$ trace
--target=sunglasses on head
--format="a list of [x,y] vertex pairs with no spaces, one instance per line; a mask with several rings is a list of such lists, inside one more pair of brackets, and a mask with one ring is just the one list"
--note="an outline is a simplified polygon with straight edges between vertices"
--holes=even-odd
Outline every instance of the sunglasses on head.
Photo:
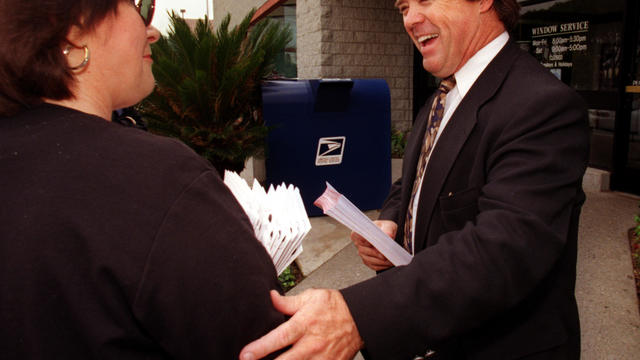
[[155,7],[155,0],[132,0],[135,6],[144,22],[145,26],[149,26],[153,18]]

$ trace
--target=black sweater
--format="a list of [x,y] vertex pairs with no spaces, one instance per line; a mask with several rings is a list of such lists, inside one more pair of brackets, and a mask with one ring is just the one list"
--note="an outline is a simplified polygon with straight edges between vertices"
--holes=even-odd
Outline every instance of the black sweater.
[[241,348],[283,321],[284,317],[273,309],[268,294],[269,289],[279,289],[274,268],[268,255],[255,238],[249,221],[212,166],[180,142],[109,122],[100,118],[59,106],[42,105],[13,117],[0,119],[0,359],[236,359]]

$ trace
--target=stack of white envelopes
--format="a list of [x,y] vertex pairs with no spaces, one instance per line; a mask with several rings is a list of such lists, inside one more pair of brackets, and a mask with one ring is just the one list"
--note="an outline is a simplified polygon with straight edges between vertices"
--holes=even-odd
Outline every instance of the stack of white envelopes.
[[311,229],[310,223],[298,188],[291,185],[287,186],[283,184],[275,187],[270,186],[267,192],[254,178],[252,188],[235,172],[225,171],[224,182],[234,195],[250,220],[257,238],[263,245],[271,257],[279,276],[302,252],[302,241]]
[[406,265],[410,263],[413,257],[401,246],[385,233],[377,226],[349,200],[341,194],[327,182],[327,187],[325,191],[313,204],[322,209],[325,214],[330,216],[360,235],[368,241],[392,263],[396,266]]

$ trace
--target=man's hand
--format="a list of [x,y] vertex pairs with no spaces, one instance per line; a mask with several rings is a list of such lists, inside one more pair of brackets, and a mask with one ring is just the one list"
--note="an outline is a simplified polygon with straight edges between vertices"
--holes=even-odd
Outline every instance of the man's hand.
[[[354,232],[351,233],[351,238],[358,250],[358,252],[364,264],[368,267],[375,271],[379,271],[384,270],[393,266],[391,262],[362,236]],[[397,225],[395,222],[387,220],[377,220],[373,222],[384,232],[392,238],[395,237],[397,230]]]
[[271,291],[272,302],[277,310],[287,315],[293,315],[289,320],[259,339],[245,346],[240,355],[240,360],[252,360],[259,359],[273,352],[289,345],[294,344],[288,351],[278,357],[277,360],[319,359],[335,360],[342,359],[352,359],[363,346],[363,342],[360,336],[350,312],[340,292],[336,290],[318,289],[310,289],[296,296],[281,296],[275,291]]

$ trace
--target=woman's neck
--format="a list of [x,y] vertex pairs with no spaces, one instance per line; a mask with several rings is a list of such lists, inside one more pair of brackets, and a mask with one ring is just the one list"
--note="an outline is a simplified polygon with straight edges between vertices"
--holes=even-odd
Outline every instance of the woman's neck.
[[58,100],[48,99],[44,99],[44,102],[52,104],[66,107],[86,113],[94,115],[111,122],[111,116],[113,109],[109,106],[104,104],[104,102],[92,97],[84,95],[81,92],[80,94],[70,99]]

